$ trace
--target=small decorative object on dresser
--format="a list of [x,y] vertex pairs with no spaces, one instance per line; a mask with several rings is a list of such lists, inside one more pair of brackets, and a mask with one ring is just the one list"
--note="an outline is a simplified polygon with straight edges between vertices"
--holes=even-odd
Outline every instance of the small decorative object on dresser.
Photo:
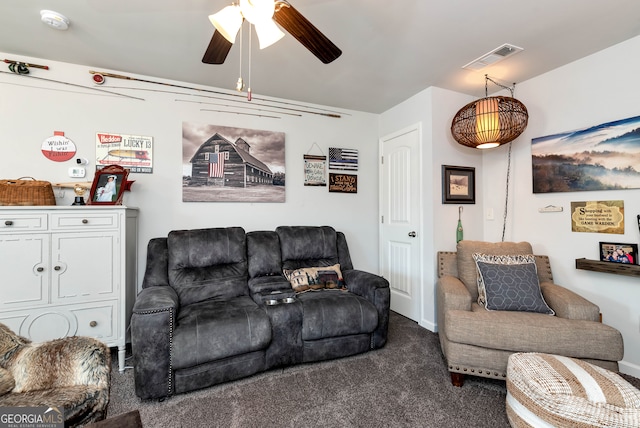
[[136,271],[136,235],[138,210],[121,206],[79,206],[69,207],[58,206],[54,207],[4,207],[0,209],[0,265],[4,284],[0,289],[0,321],[18,334],[36,342],[77,335],[97,338],[110,347],[119,347],[119,370],[124,371],[126,332],[135,295]]
[[123,193],[127,187],[126,184],[129,171],[123,167],[116,165],[110,165],[96,171],[91,188],[89,200],[89,205],[121,205]]

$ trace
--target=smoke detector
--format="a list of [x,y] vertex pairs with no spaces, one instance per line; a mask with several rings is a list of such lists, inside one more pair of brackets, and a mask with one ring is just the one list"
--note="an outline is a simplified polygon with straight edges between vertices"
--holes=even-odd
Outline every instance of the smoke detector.
[[493,64],[506,58],[523,50],[523,48],[510,44],[506,43],[491,51],[478,58],[462,67],[464,69],[476,70],[476,71]]
[[60,30],[67,30],[69,26],[70,22],[68,18],[61,14],[53,11],[47,10],[41,10],[40,13],[42,22],[55,29]]

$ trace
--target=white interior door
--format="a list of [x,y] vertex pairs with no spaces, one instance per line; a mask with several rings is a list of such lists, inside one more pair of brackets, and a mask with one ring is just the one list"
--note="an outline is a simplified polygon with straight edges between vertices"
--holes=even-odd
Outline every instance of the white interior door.
[[391,289],[391,309],[415,321],[420,321],[422,240],[421,235],[421,193],[420,150],[421,130],[419,124],[380,139],[381,148],[380,199],[381,203],[380,252],[382,275],[389,281]]

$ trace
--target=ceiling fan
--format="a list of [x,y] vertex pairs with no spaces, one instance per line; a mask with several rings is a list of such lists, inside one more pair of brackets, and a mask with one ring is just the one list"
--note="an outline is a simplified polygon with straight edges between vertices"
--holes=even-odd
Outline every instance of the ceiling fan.
[[262,49],[278,41],[284,34],[275,23],[280,25],[326,65],[341,56],[342,51],[323,34],[287,1],[283,0],[239,0],[239,4],[233,3],[215,14],[208,17],[216,29],[202,59],[202,63],[213,64],[220,64],[224,63],[244,19],[254,25]]

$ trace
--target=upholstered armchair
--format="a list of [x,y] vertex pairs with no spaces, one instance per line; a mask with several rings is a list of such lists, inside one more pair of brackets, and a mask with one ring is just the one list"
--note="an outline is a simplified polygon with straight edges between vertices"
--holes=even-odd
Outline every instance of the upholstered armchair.
[[[619,331],[600,322],[600,314],[597,306],[573,292],[554,283],[548,256],[534,255],[531,245],[526,242],[506,242],[494,243],[462,240],[458,243],[457,252],[438,252],[437,315],[440,343],[454,385],[462,387],[465,375],[502,379],[506,378],[508,357],[515,352],[536,352],[560,355],[582,359],[607,369],[617,371],[618,363],[623,357],[623,340]],[[532,293],[516,304],[522,293]]]
[[111,358],[109,349],[100,341],[87,337],[69,337],[41,343],[34,343],[16,334],[3,324],[0,324],[0,407],[49,407],[54,422],[63,421],[65,426],[73,427],[104,419],[109,401]]

